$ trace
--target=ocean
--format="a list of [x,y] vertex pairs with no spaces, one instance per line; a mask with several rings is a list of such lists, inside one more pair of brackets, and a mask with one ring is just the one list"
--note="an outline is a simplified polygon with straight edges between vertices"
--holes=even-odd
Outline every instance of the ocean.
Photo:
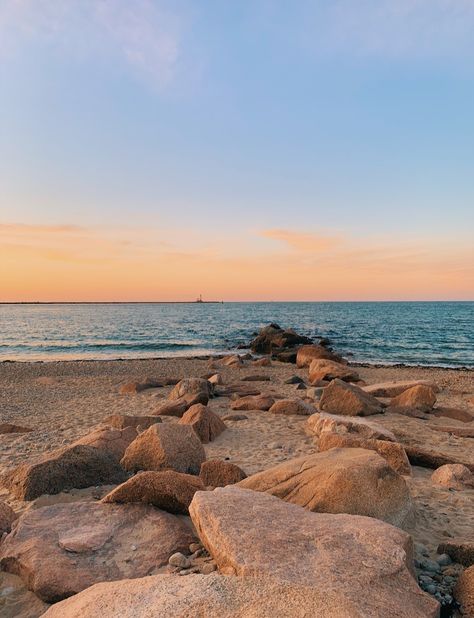
[[0,305],[0,360],[24,361],[91,360],[120,359],[198,355],[231,351],[239,344],[248,342],[259,328],[271,322],[290,327],[303,334],[330,338],[334,348],[357,362],[380,364],[398,364],[474,368],[474,302],[273,302],[269,303],[227,303],[221,304],[191,303],[43,304]]

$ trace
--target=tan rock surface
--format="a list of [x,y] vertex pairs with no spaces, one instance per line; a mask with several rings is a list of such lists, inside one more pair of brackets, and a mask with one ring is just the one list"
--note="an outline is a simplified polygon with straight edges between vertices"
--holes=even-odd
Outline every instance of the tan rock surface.
[[318,382],[322,380],[332,380],[337,378],[346,381],[357,381],[359,378],[359,374],[355,369],[342,364],[330,360],[322,359],[320,360],[316,359],[311,362],[309,369],[309,379],[312,384],[318,385]]
[[346,433],[359,435],[360,437],[380,440],[384,440],[396,442],[397,440],[395,434],[388,429],[380,425],[375,421],[364,418],[344,416],[320,412],[311,415],[307,421],[307,427],[309,432],[319,437],[323,432],[328,431],[338,433]]
[[460,603],[462,615],[468,618],[474,617],[474,566],[467,568],[461,575],[454,590],[454,596],[458,603]]
[[221,487],[237,483],[246,478],[245,472],[238,466],[230,462],[215,459],[213,460],[208,460],[201,465],[200,477],[205,486],[216,487]]
[[334,379],[323,391],[319,404],[319,409],[324,412],[348,416],[367,416],[377,414],[383,413],[383,406],[376,398],[368,394],[359,387],[347,383],[339,379]]
[[80,445],[85,445],[93,447],[112,456],[118,461],[122,458],[127,448],[130,444],[138,435],[136,428],[132,426],[128,426],[123,429],[119,429],[108,427],[98,428],[74,442],[71,446]]
[[335,361],[340,363],[342,359],[340,356],[332,352],[323,346],[314,344],[315,345],[305,345],[299,348],[297,353],[296,362],[297,367],[301,368],[309,366],[314,359],[323,359]]
[[0,542],[2,535],[6,532],[10,532],[13,523],[17,517],[16,513],[9,505],[4,502],[0,500]]
[[376,397],[396,397],[408,389],[418,385],[424,385],[429,386],[436,394],[439,390],[438,386],[431,380],[423,379],[416,379],[414,380],[405,380],[381,382],[367,385],[362,387],[364,391]]
[[293,399],[282,399],[275,402],[268,411],[273,414],[291,415],[310,416],[315,412],[315,408],[313,405],[298,398]]
[[391,406],[413,408],[424,412],[428,412],[432,410],[436,402],[436,395],[434,390],[428,385],[419,384],[411,387],[392,399],[390,403]]
[[225,424],[218,415],[202,404],[195,404],[187,410],[178,423],[181,425],[189,425],[194,431],[202,443],[206,444],[216,439],[226,428]]
[[111,427],[118,429],[124,429],[128,427],[132,427],[136,429],[141,428],[142,430],[147,428],[156,423],[162,422],[161,419],[154,416],[137,416],[121,414],[114,414],[103,419],[102,424]]
[[431,481],[435,484],[442,486],[448,489],[455,489],[459,490],[468,489],[474,489],[474,473],[467,467],[461,464],[446,464],[436,469],[431,476]]
[[8,573],[0,572],[0,614],[2,618],[40,618],[48,608],[50,606],[42,601],[24,585],[23,581],[18,576]]

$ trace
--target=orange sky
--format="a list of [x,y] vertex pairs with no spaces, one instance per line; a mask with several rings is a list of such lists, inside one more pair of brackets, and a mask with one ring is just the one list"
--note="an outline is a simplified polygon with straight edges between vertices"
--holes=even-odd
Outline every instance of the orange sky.
[[243,300],[384,300],[474,299],[474,250],[470,241],[460,239],[455,243],[441,239],[403,238],[349,238],[338,232],[322,232],[278,229],[250,230],[245,234],[220,234],[217,239],[201,230],[128,228],[89,228],[71,225],[50,226],[19,224],[0,224],[1,301],[103,301],[192,300],[202,292],[204,299]]

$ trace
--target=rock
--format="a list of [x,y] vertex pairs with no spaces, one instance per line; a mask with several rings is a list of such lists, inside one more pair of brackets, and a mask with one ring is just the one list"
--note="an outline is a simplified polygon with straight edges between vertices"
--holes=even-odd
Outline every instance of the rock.
[[243,414],[229,414],[222,417],[221,417],[223,421],[230,421],[235,422],[237,421],[248,420],[247,416]]
[[122,466],[127,470],[134,472],[141,470],[152,470],[156,471],[170,469],[180,472],[198,475],[202,464],[206,459],[204,449],[192,427],[168,423],[154,425],[139,435],[128,447],[121,462]]
[[270,324],[262,329],[254,340],[250,343],[250,347],[253,352],[261,354],[266,354],[274,352],[275,350],[294,347],[303,344],[311,344],[312,340],[306,336],[299,335],[292,330],[284,330],[276,324]]
[[37,596],[27,589],[20,577],[9,573],[0,572],[0,615],[4,618],[39,618],[48,609],[49,605],[40,600]]
[[246,376],[240,377],[241,381],[250,382],[267,382],[271,380],[270,376],[266,375],[258,374],[251,374]]
[[244,384],[232,384],[218,390],[215,396],[220,397],[229,397],[233,399],[236,399],[240,397],[253,396],[260,396],[261,394],[260,389],[250,387],[248,383]]
[[188,401],[192,401],[194,406],[195,403],[200,403],[206,405],[213,394],[213,388],[209,381],[201,378],[185,378],[179,382],[172,390],[167,398],[171,401],[184,399]]
[[232,463],[226,461],[213,459],[215,460],[208,460],[201,465],[200,478],[205,486],[216,487],[222,487],[237,483],[247,477],[244,471],[238,466]]
[[470,423],[474,421],[474,416],[469,412],[465,410],[461,409],[446,407],[438,407],[432,411],[433,416],[438,417],[445,417],[453,419],[458,420],[465,423]]
[[0,423],[0,434],[24,433],[32,432],[34,430],[28,427],[17,425],[9,423]]
[[106,417],[101,424],[118,429],[124,429],[128,427],[145,429],[156,423],[162,422],[161,419],[154,416],[135,416],[117,414]]
[[295,390],[307,390],[307,388],[305,384],[303,383],[299,383],[298,385],[297,383]]
[[3,534],[10,532],[13,523],[17,517],[15,512],[9,505],[2,501],[0,501],[0,541]]
[[314,399],[315,401],[319,401],[321,397],[324,390],[324,388],[318,387],[311,387],[307,389],[306,393],[306,397],[308,397]]
[[390,403],[391,406],[413,408],[425,413],[432,410],[436,402],[436,395],[433,389],[429,386],[420,384],[411,387],[392,399]]
[[294,351],[290,350],[291,351],[285,351],[276,353],[273,357],[280,362],[285,363],[291,363],[295,364],[296,360],[297,352],[293,350]]
[[170,565],[181,568],[188,568],[192,565],[190,561],[186,556],[179,552],[177,552],[170,556],[169,561],[168,561]]
[[[156,618],[160,617],[181,618],[276,618],[307,618],[311,617],[338,618],[360,618],[364,616],[383,616],[384,604],[396,618],[434,618],[436,602],[419,591],[418,598],[412,590],[416,584],[410,583],[406,610],[391,600],[396,596],[388,587],[386,595],[384,585],[377,580],[377,590],[373,599],[358,588],[351,594],[349,586],[332,589],[330,595],[326,592],[324,584],[320,586],[305,586],[296,581],[286,582],[276,580],[270,576],[246,577],[225,577],[214,573],[209,575],[192,574],[182,578],[159,575],[132,580],[97,584],[75,596],[51,607],[43,618],[95,618],[99,616],[127,618]],[[352,597],[356,598],[360,591],[360,597],[352,603]],[[403,578],[397,574],[397,581]]]
[[184,425],[189,425],[195,432],[202,443],[208,443],[216,439],[226,428],[225,423],[214,413],[205,406],[201,404],[196,404],[190,408],[177,423]]
[[374,397],[364,392],[361,388],[347,383],[339,379],[334,379],[323,391],[319,404],[319,410],[332,414],[336,414],[350,416],[367,416],[375,414],[379,414],[383,412],[382,404]]
[[350,382],[351,381],[359,381],[359,375],[356,370],[347,366],[330,360],[322,359],[314,359],[309,366],[309,379],[312,385],[319,386],[319,381],[338,379]]
[[388,429],[375,423],[374,421],[364,418],[343,416],[330,414],[323,412],[319,412],[311,415],[308,419],[306,425],[309,431],[319,437],[323,433],[327,431],[337,433],[344,433],[355,434],[363,438],[392,441],[397,442],[396,436]]
[[469,468],[461,464],[446,464],[436,469],[431,476],[431,481],[435,484],[450,489],[455,489],[459,490],[466,489],[470,489],[474,488],[474,475]]
[[181,417],[192,404],[184,398],[180,399],[171,401],[165,400],[159,403],[157,408],[153,413],[153,415],[160,416],[164,416]]
[[309,416],[315,412],[314,406],[300,399],[283,399],[274,403],[268,411],[273,414],[292,415],[296,415]]
[[304,380],[299,376],[298,375],[294,375],[284,381],[284,384],[304,384]]
[[397,414],[420,419],[427,420],[429,419],[429,415],[415,408],[403,407],[389,406],[389,410],[391,414]]
[[457,460],[455,457],[427,448],[425,449],[420,447],[407,444],[403,444],[409,460],[412,465],[434,469],[436,469],[446,464],[462,464],[474,472],[474,464]]
[[436,394],[439,390],[437,385],[428,380],[410,380],[408,381],[387,382],[368,385],[363,387],[363,390],[375,397],[385,397],[390,398],[395,397],[407,390],[418,385],[425,385],[431,388]]
[[330,360],[341,363],[342,357],[332,352],[325,347],[317,344],[313,344],[311,345],[305,345],[299,348],[297,353],[296,362],[297,367],[301,368],[309,366],[314,359],[323,359]]
[[122,458],[129,444],[136,438],[138,434],[135,427],[130,426],[123,429],[119,429],[107,427],[99,428],[91,432],[73,443],[72,446],[79,445],[84,445],[93,447],[112,456],[118,461]]
[[470,438],[474,438],[474,427],[470,428],[460,427],[441,426],[437,425],[431,425],[430,429],[437,431],[451,434],[459,437]]
[[212,385],[219,385],[223,384],[223,380],[221,374],[217,373],[209,377],[208,380]]
[[152,380],[148,380],[148,379],[143,382],[130,382],[122,385],[119,390],[119,394],[136,394],[148,389],[162,387],[166,384],[162,381]]
[[254,366],[263,367],[268,367],[272,365],[271,360],[269,357],[263,357],[252,361],[252,365]]
[[238,367],[243,366],[244,363],[241,356],[239,355],[232,355],[224,357],[219,361],[223,364],[223,365],[231,367]]
[[396,472],[402,475],[412,475],[411,467],[408,458],[402,445],[398,443],[370,438],[365,438],[356,434],[341,434],[330,432],[324,432],[319,436],[318,446],[320,452],[326,451],[333,448],[360,448],[374,451],[384,458],[392,469]]
[[4,476],[3,480],[4,486],[8,488],[14,497],[21,500],[32,500],[43,494],[56,494],[67,489],[78,488],[78,489],[103,484],[117,484],[125,480],[126,475],[114,457],[108,453],[86,445],[75,445],[46,454],[35,462],[23,464]]
[[234,410],[245,411],[257,410],[266,411],[270,409],[275,402],[273,398],[269,396],[258,395],[256,396],[247,396],[239,398],[232,402],[230,407]]
[[437,551],[441,554],[446,554],[455,562],[467,567],[474,566],[474,540],[470,540],[461,538],[453,538],[448,540],[447,540],[438,545]]
[[455,598],[461,607],[462,615],[468,618],[474,616],[474,566],[467,569],[461,574],[454,590],[454,594]]
[[[291,586],[308,586],[308,597],[301,600],[301,605],[290,612],[289,606],[274,616],[320,616],[338,618],[351,618],[367,616],[395,616],[407,618],[436,618],[439,604],[419,589],[412,574],[412,542],[409,535],[385,523],[366,517],[312,513],[264,494],[259,494],[233,486],[206,492],[198,492],[191,503],[190,514],[201,539],[220,569],[255,582],[264,582],[266,577]],[[319,596],[319,601],[310,606],[313,595]],[[292,601],[293,594],[288,594],[287,603]],[[403,604],[399,599],[403,590]],[[250,616],[243,611],[240,616]],[[230,582],[238,579],[230,576]]]
[[371,516],[400,527],[410,525],[413,515],[413,505],[405,480],[390,467],[386,461],[375,452],[356,448],[335,449],[286,461],[276,466],[253,475],[240,482],[237,486],[260,492],[265,492],[315,512],[326,513],[344,513]]
[[0,567],[5,571],[19,575],[31,590],[46,602],[56,602],[74,594],[98,582],[142,577],[167,564],[170,555],[177,551],[185,551],[194,538],[190,529],[175,516],[150,506],[132,504],[122,505],[82,502],[59,504],[25,512],[18,521],[13,532],[8,535],[0,547]]
[[158,471],[148,471],[140,472],[124,483],[115,488],[102,499],[102,503],[142,503],[151,505],[171,513],[187,514],[190,503],[196,491],[204,489],[204,485],[200,478],[192,475],[176,472],[172,470]]

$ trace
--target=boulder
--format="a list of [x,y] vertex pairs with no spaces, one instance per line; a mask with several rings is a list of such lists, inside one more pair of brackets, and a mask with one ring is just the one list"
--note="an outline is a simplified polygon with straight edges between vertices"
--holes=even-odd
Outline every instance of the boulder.
[[459,578],[454,590],[454,596],[461,608],[462,615],[468,618],[474,616],[474,566],[471,566],[463,572]]
[[402,475],[411,475],[411,467],[408,458],[402,445],[398,443],[370,438],[365,438],[356,434],[342,434],[330,432],[324,432],[319,436],[318,447],[320,452],[326,451],[333,448],[360,448],[374,451],[384,458],[392,469],[396,472]]
[[344,513],[371,516],[400,527],[412,524],[413,506],[406,481],[390,467],[386,461],[375,452],[357,448],[335,449],[286,461],[276,466],[255,474],[240,482],[237,486],[260,492],[266,492],[289,502],[302,506],[311,511],[323,513]]
[[3,534],[10,532],[13,523],[17,517],[15,512],[9,505],[2,501],[0,501],[0,541]]
[[178,423],[182,425],[189,425],[195,432],[202,443],[208,443],[216,439],[226,428],[226,424],[220,419],[221,418],[202,404],[196,404],[190,408],[183,416]]
[[468,428],[464,427],[452,426],[447,426],[431,425],[430,429],[441,432],[445,433],[449,433],[456,436],[466,438],[474,438],[474,427],[470,427]]
[[0,423],[0,434],[4,434],[25,433],[32,432],[33,429],[23,426],[13,424],[9,423]]
[[[273,618],[277,617],[308,618],[312,617],[339,618],[362,618],[366,616],[383,615],[382,609],[383,603],[381,591],[377,591],[375,601],[363,599],[368,595],[361,595],[361,600],[354,602],[339,588],[329,594],[323,589],[292,582],[278,581],[270,576],[248,577],[225,577],[214,573],[210,575],[191,574],[186,577],[173,577],[159,575],[133,580],[97,584],[78,594],[51,607],[43,618],[94,618],[98,616],[128,618],[156,618],[160,617],[181,618]],[[395,607],[391,600],[395,595],[386,594],[388,611],[393,608],[392,614],[398,618],[422,618],[435,616],[434,612],[428,613],[436,602],[424,600],[413,601],[414,595],[409,595],[407,610]]]
[[363,390],[375,397],[381,397],[390,398],[395,397],[414,386],[421,385],[429,386],[436,394],[439,390],[437,385],[430,381],[420,379],[422,380],[414,380],[378,383],[364,386]]
[[308,419],[306,424],[308,431],[318,437],[323,433],[327,431],[335,433],[347,434],[354,434],[364,438],[397,442],[396,436],[388,429],[375,423],[374,421],[359,417],[352,417],[329,414],[324,412],[320,412],[311,415]]
[[190,406],[195,404],[187,402],[189,401],[184,398],[174,400],[172,401],[164,400],[159,403],[157,407],[153,412],[153,415],[160,416],[164,416],[181,417]]
[[319,409],[330,414],[336,414],[350,416],[366,416],[383,413],[383,409],[382,404],[374,397],[366,393],[359,387],[349,384],[339,379],[334,379],[323,391],[322,395],[319,402]]
[[154,416],[136,416],[115,414],[105,418],[101,424],[118,429],[124,429],[130,427],[143,430],[156,423],[162,422],[161,419]]
[[435,470],[431,476],[432,483],[449,489],[458,489],[456,490],[470,489],[474,489],[474,474],[469,468],[461,464],[447,464],[441,466]]
[[341,363],[342,357],[332,352],[325,347],[317,344],[313,344],[311,345],[305,345],[299,348],[296,357],[296,363],[297,367],[301,368],[309,366],[314,359],[323,359],[330,360]]
[[268,367],[272,365],[271,359],[268,357],[263,357],[252,361],[252,363],[251,364],[255,366],[262,367]]
[[209,383],[213,385],[214,386],[223,384],[223,380],[221,374],[217,373],[215,373],[208,378]]
[[418,466],[432,469],[436,469],[447,464],[462,464],[474,472],[474,464],[467,461],[460,461],[454,456],[427,448],[423,448],[415,445],[403,444],[406,453],[410,462],[414,466]]
[[169,382],[158,380],[146,379],[145,381],[141,382],[136,381],[127,383],[122,385],[119,390],[119,394],[136,394],[148,389],[162,387]]
[[400,407],[413,408],[425,413],[432,410],[436,402],[436,395],[433,389],[430,386],[419,384],[409,388],[401,393],[401,394],[393,398],[390,403],[391,406]]
[[298,398],[296,399],[284,399],[276,401],[269,410],[270,413],[284,415],[298,415],[307,416],[312,415],[315,411],[314,406]]
[[321,381],[328,380],[332,380],[337,378],[349,382],[359,380],[359,375],[356,370],[340,363],[334,361],[323,359],[314,359],[309,366],[309,380],[313,385],[318,386]]
[[115,484],[123,482],[127,476],[114,457],[109,453],[91,446],[78,444],[45,454],[44,456],[32,463],[25,463],[5,475],[3,479],[4,484],[15,498],[22,500],[32,500],[43,494],[55,494],[74,488],[78,489],[103,484]]
[[[366,616],[396,616],[400,618],[437,618],[439,606],[436,601],[420,590],[413,576],[413,548],[410,536],[387,524],[368,517],[311,513],[298,506],[286,503],[270,496],[231,486],[208,492],[197,492],[190,506],[191,517],[201,539],[222,572],[235,574],[251,581],[261,582],[267,577],[289,585],[308,586],[308,601],[318,595],[320,604],[308,605],[305,600],[293,611],[276,612],[275,616],[326,616],[336,618],[362,618]],[[239,616],[249,616],[244,611]]]
[[167,563],[169,556],[177,551],[186,551],[194,538],[190,528],[175,516],[150,506],[133,504],[122,505],[85,502],[75,502],[67,504],[58,504],[24,512],[13,530],[0,546],[0,566],[3,570],[20,576],[27,586],[45,602],[56,602],[72,595],[100,581],[109,581],[146,576]]
[[36,595],[27,589],[22,580],[18,576],[8,573],[0,572],[0,615],[4,618],[38,618],[45,613],[49,605],[40,600]]
[[460,421],[464,423],[470,423],[474,421],[474,415],[467,411],[467,410],[449,407],[438,407],[432,410],[433,416],[438,417],[444,417],[449,418]]
[[241,377],[240,380],[246,382],[267,382],[271,380],[270,376],[266,375],[258,374],[252,374]]
[[474,540],[470,540],[461,538],[453,538],[444,541],[438,546],[437,550],[439,554],[447,554],[455,562],[467,567],[474,565]]
[[268,354],[280,350],[306,344],[313,344],[310,338],[298,334],[292,329],[285,330],[276,324],[271,324],[261,329],[256,338],[250,342],[250,347],[253,352],[260,354]]
[[142,503],[152,505],[170,513],[176,513],[187,514],[190,503],[196,491],[204,489],[204,484],[199,477],[170,470],[160,471],[148,471],[140,472],[124,483],[115,488],[102,499],[102,503]]
[[230,462],[215,459],[213,460],[208,460],[201,465],[200,477],[204,485],[208,487],[222,487],[237,483],[247,477],[244,471],[238,466]]
[[129,425],[123,429],[119,429],[107,427],[101,427],[89,433],[73,443],[72,446],[79,445],[84,445],[93,447],[112,456],[118,461],[122,458],[128,446],[138,435],[136,428]]
[[252,396],[247,396],[241,397],[232,402],[230,406],[232,410],[245,411],[258,410],[262,411],[266,411],[270,409],[275,402],[273,398],[269,396],[260,395]]
[[231,421],[235,422],[238,421],[247,420],[248,418],[246,415],[242,414],[229,414],[222,417],[221,417],[223,421]]
[[243,359],[240,355],[234,354],[236,355],[232,355],[224,357],[220,360],[221,364],[225,366],[232,367],[239,367],[244,365]]
[[180,400],[183,398],[188,401],[192,401],[194,406],[195,403],[201,403],[205,406],[213,393],[213,387],[208,380],[201,378],[186,378],[177,383],[168,396],[169,401]]
[[121,461],[122,466],[127,470],[134,472],[141,470],[152,470],[156,471],[170,469],[180,472],[198,475],[202,464],[206,459],[204,449],[192,427],[168,423],[154,425],[139,435],[128,447]]

